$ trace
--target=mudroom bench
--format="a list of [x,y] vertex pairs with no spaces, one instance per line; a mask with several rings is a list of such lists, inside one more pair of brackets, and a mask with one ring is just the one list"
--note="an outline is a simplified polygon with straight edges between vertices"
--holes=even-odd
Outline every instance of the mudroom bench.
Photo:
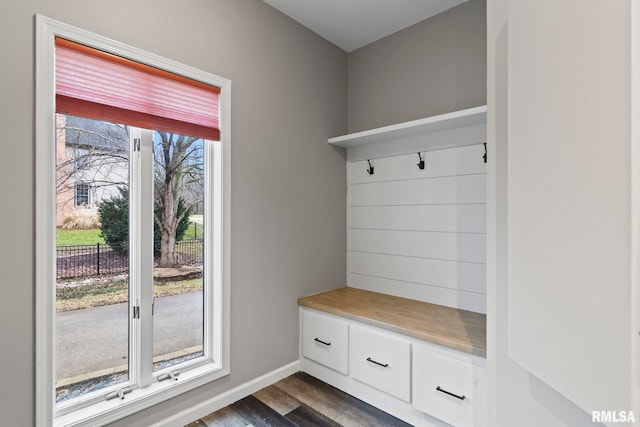
[[486,315],[350,287],[346,287],[298,299],[300,314],[300,347],[302,370],[403,420],[417,426],[486,426]]

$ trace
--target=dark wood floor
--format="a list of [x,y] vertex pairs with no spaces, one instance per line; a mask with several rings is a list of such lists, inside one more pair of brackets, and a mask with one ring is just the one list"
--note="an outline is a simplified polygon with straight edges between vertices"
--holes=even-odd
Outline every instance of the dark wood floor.
[[320,426],[333,427],[341,426],[350,427],[406,427],[410,425],[331,386],[307,374],[299,372],[257,392],[233,404],[188,425],[187,427],[204,427],[208,426],[241,427],[289,426],[310,427]]

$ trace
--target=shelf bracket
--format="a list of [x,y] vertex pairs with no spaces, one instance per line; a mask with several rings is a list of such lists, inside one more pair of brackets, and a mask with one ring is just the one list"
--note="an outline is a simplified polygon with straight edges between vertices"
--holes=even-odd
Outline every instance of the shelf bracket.
[[482,145],[484,145],[484,153],[483,157],[484,163],[487,163],[487,144],[486,142]]
[[366,170],[369,175],[373,175],[374,173],[374,168],[371,163],[371,161],[369,158],[367,161],[369,166],[370,167]]

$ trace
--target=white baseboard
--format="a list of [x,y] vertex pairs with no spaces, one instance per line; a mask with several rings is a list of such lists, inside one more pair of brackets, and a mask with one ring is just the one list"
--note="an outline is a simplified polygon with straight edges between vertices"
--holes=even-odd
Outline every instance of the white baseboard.
[[297,360],[293,362],[245,383],[235,388],[210,398],[202,402],[176,414],[160,422],[153,424],[153,427],[181,427],[186,425],[254,393],[259,390],[291,375],[299,371],[301,366],[300,361]]

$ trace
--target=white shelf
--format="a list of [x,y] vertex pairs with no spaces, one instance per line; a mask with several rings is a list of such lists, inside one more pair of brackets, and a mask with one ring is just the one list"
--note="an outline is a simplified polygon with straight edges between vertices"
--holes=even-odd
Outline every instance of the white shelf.
[[405,138],[461,128],[476,125],[485,124],[487,108],[486,105],[439,115],[383,127],[330,138],[328,140],[329,144],[347,148]]

